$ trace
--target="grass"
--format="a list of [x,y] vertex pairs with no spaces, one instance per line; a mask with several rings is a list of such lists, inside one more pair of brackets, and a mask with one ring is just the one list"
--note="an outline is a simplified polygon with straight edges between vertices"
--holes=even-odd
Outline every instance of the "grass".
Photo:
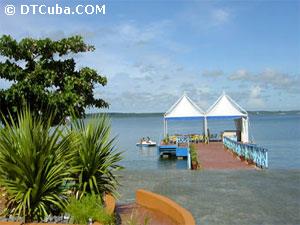
[[111,225],[115,224],[115,222],[114,217],[107,214],[99,196],[95,195],[86,195],[79,199],[79,200],[74,197],[70,199],[70,202],[66,208],[66,212],[70,215],[71,219],[71,223],[80,224],[87,224],[90,222],[98,221],[99,222],[107,225]]

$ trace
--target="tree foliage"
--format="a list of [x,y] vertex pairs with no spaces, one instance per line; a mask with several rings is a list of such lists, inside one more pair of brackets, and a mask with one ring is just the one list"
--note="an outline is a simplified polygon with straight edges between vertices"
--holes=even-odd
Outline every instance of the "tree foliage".
[[18,42],[10,36],[4,35],[0,38],[0,54],[6,59],[0,63],[0,78],[13,82],[8,89],[0,89],[0,109],[7,119],[10,111],[13,118],[16,120],[18,111],[27,105],[40,115],[48,116],[50,112],[56,111],[56,117],[52,122],[56,124],[68,115],[72,114],[79,118],[85,116],[85,108],[91,106],[100,107],[108,107],[108,103],[101,99],[95,98],[93,91],[96,85],[106,86],[107,81],[106,77],[99,75],[95,70],[88,67],[77,69],[75,61],[72,57],[76,54],[90,51],[94,51],[94,47],[86,44],[81,36],[75,36],[55,41],[48,38],[44,39],[40,39],[24,38]]

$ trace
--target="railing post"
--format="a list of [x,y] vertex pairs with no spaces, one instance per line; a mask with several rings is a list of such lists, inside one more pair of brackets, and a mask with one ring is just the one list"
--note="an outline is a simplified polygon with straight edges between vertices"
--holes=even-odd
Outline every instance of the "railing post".
[[265,152],[266,156],[266,162],[265,165],[266,163],[266,168],[268,168],[268,152],[267,151]]
[[191,160],[190,153],[190,149],[188,149],[188,153],[187,162],[188,166],[187,166],[190,171],[191,168]]

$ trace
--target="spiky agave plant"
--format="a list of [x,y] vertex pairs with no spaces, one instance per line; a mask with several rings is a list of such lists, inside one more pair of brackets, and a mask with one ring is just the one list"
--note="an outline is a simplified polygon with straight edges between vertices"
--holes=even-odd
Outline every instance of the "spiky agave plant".
[[103,115],[104,116],[93,117],[86,125],[84,120],[76,120],[71,127],[73,127],[72,131],[77,140],[78,146],[74,148],[71,165],[73,172],[73,177],[75,180],[75,193],[77,198],[79,199],[86,194],[95,194],[100,196],[104,193],[110,193],[115,194],[118,183],[117,177],[114,172],[123,168],[117,163],[122,159],[121,152],[118,151],[115,146],[115,142],[116,138],[111,138],[110,133],[111,129],[110,122],[107,116]]
[[0,132],[0,185],[4,187],[8,195],[7,209],[5,213],[16,215],[14,216],[24,218],[26,222],[43,220],[49,214],[64,208],[66,201],[65,189],[61,187],[69,175],[67,168],[67,164],[70,157],[67,156],[69,145],[69,135],[63,136],[59,128],[51,128],[52,117],[48,118],[41,118],[32,114],[28,108],[19,113],[16,123],[13,119],[5,120],[4,126]]

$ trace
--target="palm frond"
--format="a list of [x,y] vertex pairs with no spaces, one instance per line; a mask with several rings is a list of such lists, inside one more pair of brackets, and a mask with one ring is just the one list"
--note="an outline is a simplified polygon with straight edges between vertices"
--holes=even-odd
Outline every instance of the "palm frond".
[[92,118],[86,125],[83,120],[75,120],[72,125],[73,129],[72,131],[77,140],[78,146],[74,149],[72,158],[71,167],[73,170],[73,176],[76,182],[75,192],[80,193],[78,196],[82,196],[86,193],[95,194],[112,193],[112,194],[116,193],[116,188],[118,184],[117,177],[114,172],[123,168],[118,164],[122,158],[122,153],[117,150],[115,144],[115,138],[110,138],[111,134],[111,129],[110,122],[107,116],[103,114],[103,116]]
[[17,123],[11,118],[7,120],[3,118],[5,125],[0,132],[0,184],[4,187],[8,194],[9,199],[6,213],[25,218],[25,221],[42,220],[55,209],[56,210],[63,209],[66,202],[65,190],[61,188],[65,180],[70,179],[68,170],[69,152],[70,143],[72,143],[70,134],[63,135],[59,128],[51,128],[51,121],[54,117],[44,118],[32,115],[29,109],[25,109],[19,113]]

